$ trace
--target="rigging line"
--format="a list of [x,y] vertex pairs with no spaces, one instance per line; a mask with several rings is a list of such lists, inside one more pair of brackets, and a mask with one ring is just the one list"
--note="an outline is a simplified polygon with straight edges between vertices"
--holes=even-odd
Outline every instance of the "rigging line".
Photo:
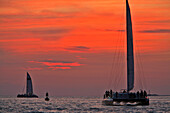
[[[120,48],[119,54],[118,58],[119,57],[117,68],[119,69],[117,69],[118,73],[118,77],[116,83],[116,87],[118,87],[120,83],[120,81],[122,77],[121,73],[122,75],[122,67],[123,59],[122,61],[123,57],[123,53],[122,53]],[[124,38],[121,38],[121,43],[123,39]]]
[[134,41],[136,46],[134,46],[135,51],[136,61],[137,62],[136,65],[137,63],[136,68],[136,74],[137,74],[139,78],[138,77],[139,85],[140,88],[140,84],[143,90],[143,85],[141,76],[143,73],[142,74],[143,70],[141,66],[143,65],[141,65],[142,63],[141,64],[140,53],[140,49],[137,45],[137,41],[134,36],[135,41]]
[[[123,58],[124,54],[124,51],[121,51],[118,57],[119,57],[118,62],[117,69],[118,67],[116,75],[117,73],[118,76],[116,80],[115,81],[116,85],[114,86],[118,87],[122,78],[123,78],[124,66],[123,62],[125,61],[121,59],[125,59]],[[122,39],[123,39],[123,38],[122,37]],[[123,43],[123,45],[124,45],[124,44]],[[124,46],[123,47],[124,49]]]
[[120,71],[122,71],[121,68],[122,54],[122,47],[121,46],[123,41],[121,41],[125,38],[122,38],[122,36],[123,32],[121,32],[119,33],[120,37],[119,35],[119,41],[117,43],[119,46],[117,54],[116,52],[116,56],[117,62],[115,64],[114,72],[116,75],[116,79],[115,77],[114,82],[115,86],[114,84],[114,89],[118,88],[117,87],[119,78],[123,76],[120,74]]
[[[124,71],[121,71],[120,74],[121,74],[121,76],[118,82],[118,86],[121,82],[124,74]],[[122,83],[121,85],[123,85]],[[123,86],[120,86],[123,87]],[[123,82],[122,82],[123,83]],[[121,88],[122,89],[122,88]]]
[[[113,79],[111,78],[116,77],[111,75],[113,75],[113,69],[115,69],[115,65],[117,65],[115,63],[117,55],[118,49],[118,43],[120,39],[118,38],[119,39],[115,41],[118,41],[116,42],[116,46],[114,54],[113,53],[114,56],[112,62],[113,60],[112,65],[110,72],[110,76],[111,80],[110,78],[109,81],[110,79],[108,87],[110,87],[112,83]],[[119,31],[118,34],[119,35]],[[118,37],[119,37],[120,36],[118,36]]]
[[[109,79],[110,81],[110,76],[108,71],[107,76],[108,81],[109,81],[108,83],[106,80],[107,83],[105,84],[108,86],[106,86],[109,90],[109,82],[110,82]],[[111,69],[112,67],[114,58],[113,60],[112,58]],[[114,42],[114,39],[112,39],[112,42]],[[114,53],[114,52],[113,51],[113,53]],[[112,55],[113,57],[113,54]]]
[[[108,77],[109,81],[108,86],[108,90],[110,88],[111,80],[112,79],[110,79],[112,75],[112,71],[114,66],[115,58],[115,54],[117,51],[117,46],[116,44],[116,49],[114,51],[112,55],[113,55],[112,63],[111,64],[110,75]],[[114,40],[113,38],[113,42],[114,44]],[[108,74],[109,74],[109,73],[108,72]]]
[[[109,81],[108,88],[110,88],[111,80],[110,79],[112,75],[112,71],[114,66],[115,58],[115,54],[117,51],[117,44],[116,46],[116,50],[114,50],[112,62],[110,72]],[[113,41],[114,43],[114,38]]]
[[[113,76],[112,78],[113,72],[113,70],[115,66],[116,56],[116,55],[114,55],[114,56],[111,69],[110,74],[110,78],[111,78],[109,82],[109,88],[111,86],[112,80]],[[117,45],[116,48],[115,54],[117,53]]]
[[[122,59],[120,63],[121,63],[120,72],[119,71],[121,78],[120,76],[120,81],[117,82],[119,82],[118,85],[122,79],[124,75],[123,76],[124,68],[125,64],[124,66],[124,60],[123,60],[125,57],[124,53],[126,52],[124,52],[125,44],[123,44],[123,46],[121,47],[123,47],[122,51],[121,58]],[[121,42],[124,43],[126,41]],[[123,39],[123,38],[122,37],[122,39]]]
[[[118,49],[116,50],[118,50],[116,54],[116,56],[117,62],[115,64],[114,71],[117,76],[116,77],[114,80],[114,83],[116,83],[114,86],[117,87],[117,80],[120,76],[118,73],[119,71],[120,65],[119,67],[120,63],[120,59],[121,60],[120,56],[121,52],[120,51],[120,47],[118,47]],[[119,40],[117,44],[120,46],[120,43],[122,38],[119,36]]]
[[[138,57],[138,66],[139,70],[140,74],[139,72],[140,80],[142,87],[141,87],[143,90],[143,85],[144,87],[142,80],[142,72],[140,63],[139,58],[139,56]],[[138,54],[139,55],[139,52]]]
[[136,59],[137,63],[136,62],[137,66],[136,64],[137,69],[137,71],[136,69],[139,79],[138,77],[139,83],[139,88],[143,89],[143,85],[141,79],[141,71],[139,63],[138,55],[136,55]]
[[[118,55],[117,55],[117,52],[118,52],[118,43],[116,43],[116,48],[113,55],[114,55],[113,60],[112,60],[112,66],[111,66],[110,76],[109,76],[109,84],[108,84],[108,88],[111,86],[113,81],[115,81],[116,78],[116,76],[112,76],[114,72],[114,75],[116,75],[116,68],[115,67],[116,67],[116,63],[115,62]],[[118,40],[115,41],[119,42],[120,38],[118,38]],[[119,37],[119,34],[123,32],[121,32],[119,33],[118,31],[118,37]],[[123,11],[124,11],[124,8],[123,8]],[[112,78],[115,78],[115,79],[112,79]],[[113,40],[114,41],[114,40]],[[114,70],[113,70],[114,69]],[[111,78],[111,79],[110,78]],[[114,85],[113,86],[114,86]],[[115,89],[115,88],[114,89]]]
[[[125,44],[124,43],[125,43],[125,41],[123,41],[123,46],[122,46],[122,54],[121,54],[121,59],[124,59],[124,60],[121,60],[121,67],[120,67],[120,78],[118,82],[118,86],[122,80],[122,79],[125,75],[124,73],[125,73],[125,65],[124,62],[126,58],[125,58]],[[121,87],[123,87],[121,86]],[[123,37],[123,36],[122,36]],[[123,38],[122,39],[123,39]],[[123,85],[123,84],[122,84]]]
[[[144,88],[147,88],[147,85],[145,79],[146,81],[144,74],[145,76],[144,71],[141,57],[141,50],[139,46],[138,48],[139,52],[138,53],[139,64],[141,69],[141,75],[142,79],[141,77],[141,82],[144,82],[143,83]],[[144,81],[142,81],[142,80],[143,80]]]
[[116,89],[117,87],[117,79],[120,77],[118,73],[119,71],[119,66],[120,62],[119,64],[120,60],[119,61],[120,57],[120,52],[118,52],[118,57],[117,55],[118,59],[116,63],[117,63],[117,64],[115,68],[114,67],[115,71],[116,77],[114,80],[116,81],[114,81],[115,85],[114,85]]
[[[135,55],[134,60],[135,64],[134,62],[135,70],[134,69],[135,73],[134,73],[136,77],[135,78],[135,82],[136,80],[135,84],[136,83],[135,87],[136,89],[137,85],[139,88],[140,84],[139,87],[138,84],[138,83],[141,84],[140,82],[140,78],[138,66],[138,60],[137,56],[138,58],[137,54],[137,50],[135,45],[134,48],[135,52],[134,50],[134,57]],[[134,39],[135,44],[136,42],[135,37]],[[137,44],[136,43],[136,45],[137,45]],[[137,76],[138,76],[138,77],[137,78]]]
[[[141,53],[139,52],[139,61],[141,69],[141,72],[144,84],[144,88],[148,89],[147,88],[147,85],[145,77],[145,75],[144,71],[141,57]],[[138,50],[140,51],[140,49]]]
[[121,60],[120,64],[121,62],[119,73],[120,78],[119,76],[117,83],[117,85],[118,87],[120,83],[123,77],[122,77],[124,70],[123,72],[121,66],[122,68],[122,64],[123,62]]
[[[125,32],[120,32],[120,38],[118,39],[120,39],[118,43],[119,45],[119,50],[117,54],[117,65],[115,65],[115,74],[117,75],[115,79],[114,80],[114,85],[115,83],[114,88],[117,89],[119,84],[119,78],[120,80],[122,76],[121,73],[122,69],[121,66],[122,62],[121,64],[122,58],[122,50],[121,52],[122,48],[121,49],[122,45],[121,47],[123,41],[121,41],[125,39],[122,37],[124,33]],[[120,24],[120,29],[124,29],[124,24]],[[121,18],[123,18],[123,14],[122,14]],[[124,12],[124,7],[122,11],[123,12]],[[123,45],[124,47],[124,44]]]
[[145,83],[143,84],[142,78],[143,80],[143,76],[144,72],[143,74],[143,68],[140,55],[140,50],[138,46],[137,48],[138,52],[137,53],[137,60],[138,64],[139,74],[140,79],[139,79],[143,90],[143,88]]
[[[136,77],[138,74],[138,79],[137,79],[139,84],[139,88],[141,88],[142,84],[141,82],[140,69],[138,58],[137,46],[135,46],[134,50],[135,48],[135,58],[136,64],[135,62],[136,72]],[[136,39],[135,42],[136,44]]]
[[[117,42],[117,51],[115,56],[117,60],[118,59],[116,63],[114,63],[115,65],[114,66],[114,70],[113,71],[116,76],[113,76],[116,78],[111,81],[114,82],[115,85],[113,85],[115,90],[117,86],[116,85],[117,79],[119,76],[117,72],[119,72],[118,68],[119,70],[119,66],[116,64],[120,64],[119,63],[120,56],[119,58],[120,54],[120,43],[122,39],[123,38],[119,35],[122,35],[122,32],[118,32],[118,38],[119,40]],[[120,28],[122,31],[122,26],[120,23]],[[122,13],[121,18],[123,18],[123,14]],[[122,11],[123,13],[124,11],[124,7]],[[118,50],[118,46],[119,44],[119,48]]]
[[[117,75],[115,79],[114,80],[114,84],[116,85],[114,85],[116,90],[117,86],[117,81],[120,76],[119,74],[119,70],[120,66],[119,67],[120,63],[120,48],[118,48],[119,51],[117,53],[117,60],[114,70],[115,68],[115,74]],[[121,37],[118,38],[120,39],[118,43],[120,46],[121,38]]]
[[[126,45],[125,41],[126,37],[125,32],[121,32],[121,43],[123,46],[122,45],[122,50],[120,58],[121,60],[117,63],[119,63],[119,68],[118,73],[119,77],[116,82],[118,82],[116,84],[116,88],[120,83],[121,79],[123,78],[123,74],[124,70],[121,69],[123,68],[121,67],[127,66],[122,63],[125,61],[126,61],[123,57],[125,54],[125,45]],[[126,29],[126,25],[125,27],[124,24],[122,24],[121,29],[125,29],[124,28]],[[123,6],[123,13],[122,18],[124,18],[123,14],[124,15],[125,15],[124,12],[124,11],[125,10]],[[125,22],[126,24],[126,21]],[[125,36],[125,37],[124,38],[124,36]],[[125,66],[123,66],[123,65],[124,65]]]
[[[119,44],[119,48],[117,54],[116,52],[117,57],[116,55],[117,61],[115,64],[115,66],[114,71],[117,76],[116,77],[114,80],[114,85],[115,83],[114,88],[115,90],[117,87],[119,77],[121,77],[120,73],[119,72],[121,71],[120,64],[122,62],[120,62],[122,58],[119,56],[122,56],[121,51],[121,47],[122,41],[124,38],[123,39],[122,34],[124,34],[124,32],[120,32],[119,35],[119,39],[117,43],[118,46]],[[120,24],[120,29],[121,29],[125,28],[122,26],[125,24]],[[123,10],[124,10],[124,9],[123,8]],[[122,17],[123,19],[123,16]],[[123,45],[124,47],[124,44]]]
[[[110,72],[109,75],[110,73],[109,80],[108,88],[111,86],[113,79],[114,78],[116,77],[114,76],[113,75],[114,70],[112,69],[115,69],[115,65],[117,64],[115,64],[118,50],[118,43],[120,39],[118,38],[119,39],[115,41],[113,37],[113,44],[115,42],[116,43],[113,55],[114,55],[112,61]],[[119,32],[117,32],[118,36],[119,38]]]

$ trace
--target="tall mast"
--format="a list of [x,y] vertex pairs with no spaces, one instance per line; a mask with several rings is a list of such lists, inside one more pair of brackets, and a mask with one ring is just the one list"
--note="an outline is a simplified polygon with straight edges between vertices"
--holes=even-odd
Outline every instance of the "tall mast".
[[132,25],[131,16],[130,9],[129,5],[128,0],[126,0],[126,24],[127,40],[127,90],[128,92],[134,88],[134,61],[133,46],[133,40]]

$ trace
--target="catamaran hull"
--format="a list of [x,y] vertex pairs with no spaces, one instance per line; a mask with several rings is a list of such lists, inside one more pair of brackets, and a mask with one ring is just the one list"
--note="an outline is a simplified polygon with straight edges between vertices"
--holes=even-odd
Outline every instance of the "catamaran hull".
[[139,105],[149,105],[149,99],[144,99],[146,98],[142,99],[113,99],[113,102],[118,102],[118,103],[122,102],[126,103],[130,102],[128,103],[137,103]]
[[106,100],[104,100],[103,99],[102,104],[107,106],[111,106],[118,105],[114,103],[122,103],[120,102],[125,103],[132,103],[133,106],[133,103],[137,103],[134,105],[149,105],[149,99],[143,98],[145,99],[112,99],[112,101],[108,100],[110,101]]
[[105,99],[102,101],[102,105],[112,106],[113,104],[113,99]]
[[19,94],[18,93],[17,98],[38,98],[38,96],[36,95],[29,95]]

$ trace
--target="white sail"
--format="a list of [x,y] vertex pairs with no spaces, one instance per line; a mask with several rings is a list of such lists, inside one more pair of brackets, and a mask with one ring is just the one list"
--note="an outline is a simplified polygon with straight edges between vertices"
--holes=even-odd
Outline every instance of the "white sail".
[[27,73],[27,81],[26,94],[28,95],[32,95],[33,93],[32,81],[30,76],[28,72]]
[[129,5],[128,0],[126,0],[126,19],[127,35],[127,90],[128,92],[134,88],[134,62],[133,47],[133,38],[132,29],[132,25],[131,16],[130,9]]

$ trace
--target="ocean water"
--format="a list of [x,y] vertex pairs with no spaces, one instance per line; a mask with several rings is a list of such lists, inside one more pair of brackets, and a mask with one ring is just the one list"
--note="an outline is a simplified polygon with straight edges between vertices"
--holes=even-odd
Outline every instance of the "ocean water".
[[104,106],[101,104],[102,98],[100,97],[52,97],[51,96],[50,101],[45,101],[44,98],[19,98],[11,98],[13,97],[8,98],[0,97],[0,113],[10,113],[8,112],[15,113],[27,113],[31,112],[42,113],[60,113],[74,112],[78,113],[81,112],[86,113],[91,112],[91,113],[95,112],[104,113],[102,112],[109,113],[109,112],[116,113],[122,112],[129,113],[149,113],[170,113],[170,96],[151,96],[150,99],[150,105],[148,106]]

